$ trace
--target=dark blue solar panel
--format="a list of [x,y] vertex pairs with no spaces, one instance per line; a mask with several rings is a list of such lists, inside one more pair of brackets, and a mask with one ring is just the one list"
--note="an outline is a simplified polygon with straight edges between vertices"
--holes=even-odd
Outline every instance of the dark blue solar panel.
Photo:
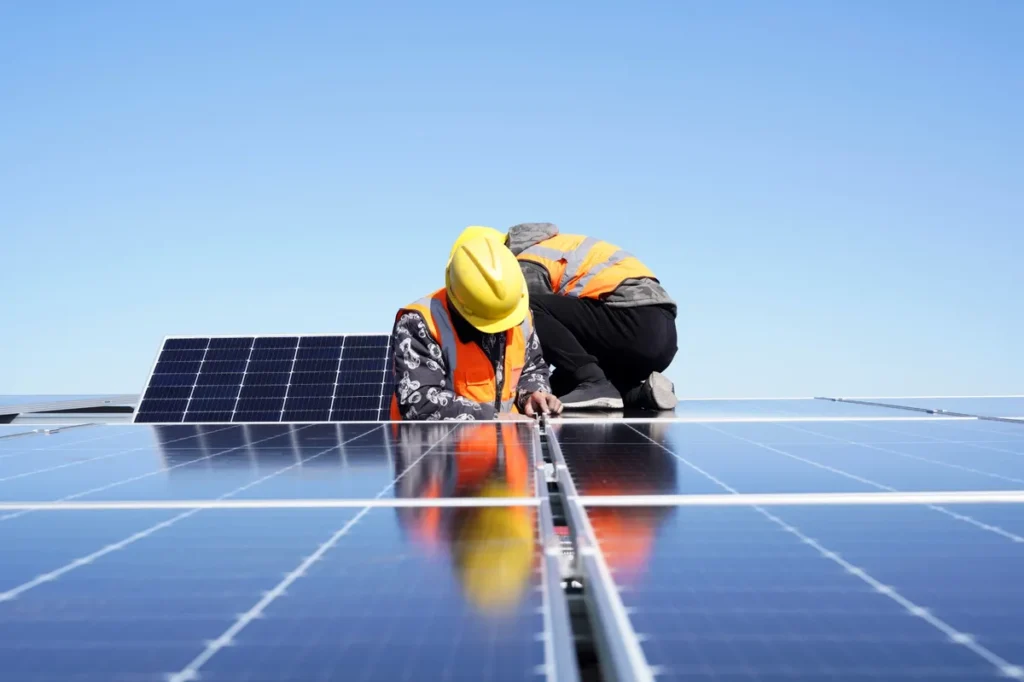
[[390,336],[366,335],[247,337],[166,339],[134,419],[138,423],[294,422],[348,421],[377,421],[387,419],[391,392]]
[[560,423],[553,428],[579,492],[584,495],[649,494],[696,494],[724,492],[711,476],[741,493],[819,493],[905,491],[1024,490],[1024,425],[985,421],[912,419],[908,421],[832,421],[801,423],[677,423],[666,421],[643,423]]
[[[1024,656],[1024,594],[1018,577],[1024,573],[1024,544],[988,529],[923,506],[819,507],[744,507],[594,508],[588,514],[649,663],[657,668],[657,680],[853,680],[940,679],[947,680],[1022,679]],[[986,522],[1010,529],[1024,529],[1024,505],[985,505],[979,508],[956,505],[950,508],[968,519],[979,513]]]
[[[0,498],[10,500],[47,500],[65,498],[89,501],[172,499],[213,499],[231,492],[232,499],[370,498],[387,487],[385,498],[476,497],[484,482],[505,484],[505,496],[533,497],[536,460],[531,423],[401,424],[395,427],[372,424],[220,424],[158,425],[151,427],[95,427],[92,441],[70,431],[63,437],[28,436],[20,439],[21,445],[0,447]],[[38,475],[9,478],[35,471]]]
[[[28,514],[6,525],[12,540],[0,545],[0,677],[13,682],[191,680],[269,682],[439,680],[533,681],[545,662],[544,619],[537,564],[539,552],[532,533],[533,509],[515,508],[434,510],[441,520],[432,543],[396,509],[139,511],[133,510]],[[527,526],[525,533],[491,521],[497,512]],[[47,581],[35,581],[37,575],[60,571]],[[469,532],[483,525],[486,537]],[[103,556],[83,560],[106,548]]]
[[87,501],[182,499],[216,499],[227,494],[232,499],[370,499],[385,489],[382,499],[430,497],[435,500],[481,496],[485,482],[490,490],[500,485],[504,496],[531,497],[535,495],[534,423],[415,423],[392,425],[366,423],[127,425],[86,427],[48,435],[36,434],[0,439],[0,501]]

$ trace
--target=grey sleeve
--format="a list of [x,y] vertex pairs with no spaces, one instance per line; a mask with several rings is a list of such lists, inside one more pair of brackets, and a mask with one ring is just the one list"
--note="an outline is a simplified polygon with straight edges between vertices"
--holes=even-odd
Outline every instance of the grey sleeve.
[[505,245],[517,256],[529,247],[558,235],[559,231],[557,225],[550,223],[521,223],[508,228]]
[[527,360],[519,381],[517,388],[516,404],[521,413],[524,409],[526,401],[531,394],[538,391],[549,393],[551,392],[549,367],[543,357],[539,339],[535,330],[527,343]]
[[395,394],[402,418],[406,420],[481,420],[494,419],[496,412],[493,405],[481,404],[456,395],[447,381],[446,361],[440,345],[430,333],[423,317],[417,312],[406,312],[396,321],[393,332]]
[[553,293],[550,276],[546,268],[536,263],[522,260],[519,263],[527,284],[528,290],[531,295],[549,294]]

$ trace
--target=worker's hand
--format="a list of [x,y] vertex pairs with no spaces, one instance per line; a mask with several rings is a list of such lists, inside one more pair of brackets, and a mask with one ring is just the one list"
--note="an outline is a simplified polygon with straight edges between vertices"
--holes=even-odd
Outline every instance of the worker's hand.
[[497,413],[496,419],[503,421],[529,421],[532,419],[530,417],[520,413],[508,412]]
[[525,405],[524,412],[529,417],[537,417],[541,415],[556,415],[561,414],[563,408],[562,404],[557,397],[552,394],[541,391],[537,391],[530,395]]

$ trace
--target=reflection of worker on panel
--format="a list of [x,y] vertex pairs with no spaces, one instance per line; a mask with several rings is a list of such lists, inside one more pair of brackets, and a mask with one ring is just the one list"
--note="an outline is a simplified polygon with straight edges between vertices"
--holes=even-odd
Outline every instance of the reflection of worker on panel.
[[550,392],[549,374],[533,324],[525,279],[514,256],[488,228],[469,227],[461,234],[451,251],[447,265],[445,287],[397,312],[393,333],[395,384],[391,407],[391,420],[460,419],[487,420],[521,413],[530,417],[561,412],[561,402]]
[[[467,600],[484,612],[499,613],[514,610],[522,598],[534,569],[535,545],[535,512],[532,506],[492,506],[488,507],[442,507],[400,508],[396,510],[403,527],[421,547],[432,553],[449,551]],[[515,425],[489,423],[460,426],[450,436],[451,427],[447,425],[393,426],[397,443],[396,473],[406,473],[399,479],[396,492],[397,497],[425,499],[451,497],[527,497],[533,494],[530,483],[530,450]]]
[[530,303],[546,361],[555,366],[551,384],[566,408],[635,408],[651,410],[671,410],[677,405],[673,384],[661,374],[670,365],[677,351],[676,306],[651,270],[631,254],[608,242],[580,235],[560,234],[556,226],[549,223],[518,224],[508,230],[506,244],[518,259],[524,271],[530,293]]
[[[580,495],[663,495],[677,493],[679,461],[672,455],[650,443],[647,437],[664,444],[670,423],[656,422],[639,424],[603,423],[588,425],[587,437],[591,442],[589,455],[573,458],[570,464],[571,474]],[[598,539],[603,553],[619,584],[629,584],[644,573],[652,553],[657,533],[662,524],[672,513],[672,507],[591,506],[587,508],[587,515]],[[643,443],[651,447],[630,448],[631,442]],[[552,428],[557,438],[559,426],[553,424]]]

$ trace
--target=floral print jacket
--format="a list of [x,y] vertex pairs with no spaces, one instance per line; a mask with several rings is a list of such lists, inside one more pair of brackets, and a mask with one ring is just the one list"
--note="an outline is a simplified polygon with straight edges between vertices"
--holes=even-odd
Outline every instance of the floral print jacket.
[[[481,404],[457,395],[448,384],[446,361],[439,342],[430,334],[423,316],[416,312],[407,311],[398,318],[393,330],[394,365],[396,382],[395,393],[402,418],[406,420],[486,420],[496,418],[497,412],[493,404]],[[535,330],[527,342],[527,360],[518,383],[516,397],[517,408],[522,411],[529,396],[536,391],[550,392],[549,368],[543,358],[538,337]],[[483,334],[453,313],[454,329],[463,342],[474,341],[479,344],[494,366],[498,383],[502,380],[505,347],[504,334]]]

